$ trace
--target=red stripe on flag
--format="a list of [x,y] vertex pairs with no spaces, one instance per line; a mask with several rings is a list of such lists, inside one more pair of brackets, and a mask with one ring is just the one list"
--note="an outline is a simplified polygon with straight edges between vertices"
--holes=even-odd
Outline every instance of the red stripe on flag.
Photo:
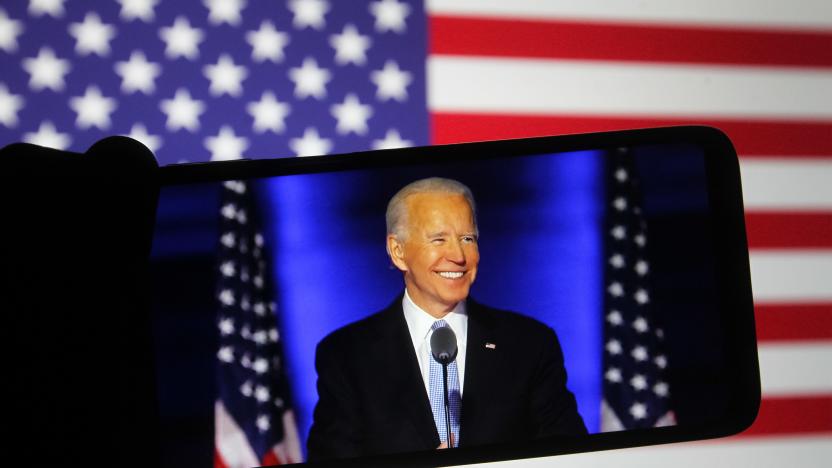
[[222,457],[218,450],[214,449],[214,468],[229,468]]
[[749,248],[755,249],[778,248],[832,248],[832,212],[808,213],[780,212],[746,212],[745,217]]
[[821,396],[799,397],[764,397],[761,402],[759,414],[752,426],[739,435],[747,436],[820,433],[832,432],[832,396],[826,395]]
[[429,49],[432,54],[513,57],[665,62],[832,67],[832,33],[797,31],[778,31],[741,28],[643,25],[568,21],[511,20],[433,15],[429,19]]
[[714,126],[724,131],[733,142],[739,154],[743,156],[790,156],[828,158],[832,157],[832,122],[812,122],[712,119],[634,118],[622,117],[573,115],[527,115],[431,112],[431,132],[432,144],[442,144],[539,136],[679,125],[701,124]]
[[817,340],[832,339],[832,303],[820,303],[818,304],[755,304],[755,316],[758,342],[782,341]]

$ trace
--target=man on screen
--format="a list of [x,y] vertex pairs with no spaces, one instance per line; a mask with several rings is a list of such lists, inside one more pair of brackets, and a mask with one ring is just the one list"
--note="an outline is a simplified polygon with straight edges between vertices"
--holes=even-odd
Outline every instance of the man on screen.
[[[530,318],[478,304],[468,296],[477,273],[479,258],[475,202],[468,187],[451,179],[429,178],[406,185],[390,200],[387,210],[387,250],[393,264],[404,274],[405,292],[386,309],[331,333],[317,346],[318,398],[308,442],[309,461],[325,459],[538,439],[547,436],[587,433],[574,398],[566,386],[566,375],[559,343],[552,329]],[[458,354],[448,368],[451,437],[448,443],[443,394],[442,366],[431,356],[431,335],[438,327],[450,327],[457,337]]]

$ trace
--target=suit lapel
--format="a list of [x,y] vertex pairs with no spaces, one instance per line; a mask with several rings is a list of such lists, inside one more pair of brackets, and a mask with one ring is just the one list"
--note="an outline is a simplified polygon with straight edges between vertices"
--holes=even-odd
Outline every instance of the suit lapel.
[[468,325],[465,370],[465,379],[462,402],[460,436],[460,445],[475,438],[477,428],[488,423],[486,409],[492,404],[499,404],[493,397],[491,389],[501,376],[496,375],[497,366],[495,366],[496,350],[485,346],[489,344],[496,345],[495,332],[491,317],[473,300],[469,299],[467,303]]
[[405,404],[407,414],[416,431],[425,444],[426,449],[432,449],[439,445],[440,441],[435,425],[429,399],[427,395],[416,355],[401,306],[401,296],[384,312],[385,316],[379,330],[387,344],[381,349],[389,350],[386,360],[386,370],[392,385],[398,385],[399,389],[397,393]]

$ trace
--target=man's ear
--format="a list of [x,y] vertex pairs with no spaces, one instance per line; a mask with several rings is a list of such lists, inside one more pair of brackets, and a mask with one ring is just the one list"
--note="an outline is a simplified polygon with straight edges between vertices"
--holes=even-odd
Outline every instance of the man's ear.
[[387,239],[387,252],[393,264],[400,270],[404,272],[408,270],[407,266],[404,260],[404,244],[393,234],[388,234]]

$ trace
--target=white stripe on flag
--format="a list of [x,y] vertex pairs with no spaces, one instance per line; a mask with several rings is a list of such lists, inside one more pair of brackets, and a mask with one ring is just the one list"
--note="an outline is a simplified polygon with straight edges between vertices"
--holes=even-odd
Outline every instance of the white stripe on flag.
[[751,467],[758,468],[781,468],[785,467],[816,468],[826,468],[832,456],[832,438],[825,436],[819,437],[742,439],[738,442],[731,440],[667,445],[647,448],[635,448],[595,452],[583,454],[565,455],[552,458],[525,459],[495,464],[466,465],[471,468],[494,468],[498,466],[502,468],[547,468],[555,465],[568,468],[663,468],[671,466],[722,468]]
[[647,23],[661,23],[737,25],[771,27],[822,28],[832,26],[832,2],[825,0],[762,1],[758,0],[621,0],[614,1],[604,0],[510,0],[426,0],[426,6],[429,13],[434,14],[536,19],[559,18]]
[[805,395],[813,395],[832,392],[832,342],[810,342],[801,344],[793,343],[784,344],[776,343],[767,343],[759,346],[758,350],[759,356],[762,392],[764,396]]
[[433,111],[452,111],[545,114],[571,113],[591,115],[709,117],[832,119],[832,71],[817,69],[796,69],[738,66],[710,66],[577,60],[556,60],[489,58],[479,58],[456,56],[433,56],[428,59],[428,106]]
[[218,399],[215,403],[215,448],[225,464],[229,468],[240,468],[260,466],[261,464],[255,452],[249,443],[245,434],[239,427],[232,417],[226,410],[222,402]]
[[773,302],[787,302],[798,303],[832,301],[832,250],[752,250],[750,254],[751,279],[754,299],[756,303]]
[[789,211],[832,210],[832,160],[795,159],[742,158],[740,162],[744,203],[747,210],[778,210],[785,209]]

